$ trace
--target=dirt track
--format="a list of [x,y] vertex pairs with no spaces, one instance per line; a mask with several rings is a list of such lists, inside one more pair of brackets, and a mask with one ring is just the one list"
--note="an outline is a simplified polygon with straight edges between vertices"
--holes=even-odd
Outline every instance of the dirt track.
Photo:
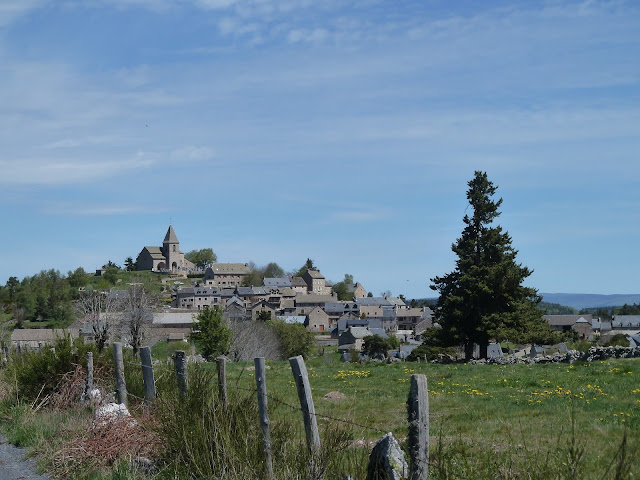
[[25,450],[14,446],[8,443],[5,438],[0,433],[0,480],[49,480],[49,477],[45,475],[40,475],[36,473],[35,461],[25,459]]

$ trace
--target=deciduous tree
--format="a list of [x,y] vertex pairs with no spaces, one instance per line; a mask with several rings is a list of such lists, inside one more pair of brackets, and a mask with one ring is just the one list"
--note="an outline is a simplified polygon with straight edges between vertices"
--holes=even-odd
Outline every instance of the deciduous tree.
[[207,267],[207,265],[217,262],[217,256],[211,248],[205,248],[203,249],[190,251],[184,255],[185,258],[195,264],[196,267],[203,269]]
[[222,311],[217,307],[210,308],[206,307],[195,316],[197,323],[197,330],[192,336],[195,342],[201,349],[205,358],[209,360],[219,355],[228,354],[231,344],[231,330],[226,326],[222,316]]

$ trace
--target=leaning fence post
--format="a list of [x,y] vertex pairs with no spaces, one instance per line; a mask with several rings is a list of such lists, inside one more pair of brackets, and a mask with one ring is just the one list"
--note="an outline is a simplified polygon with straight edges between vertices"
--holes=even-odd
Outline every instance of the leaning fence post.
[[320,440],[314,406],[311,389],[309,382],[307,370],[302,356],[289,358],[289,360],[297,389],[304,421],[307,443],[308,447],[312,454],[317,454],[320,450]]
[[254,359],[255,371],[255,376],[257,391],[257,396],[261,428],[263,433],[263,438],[265,454],[265,463],[268,479],[273,479],[273,471],[271,451],[271,445],[269,427],[269,420],[267,406],[267,399],[266,376],[265,361],[264,357],[259,357]]
[[179,351],[179,350],[175,352],[174,361],[175,369],[177,377],[178,387],[180,392],[183,396],[186,395],[188,386],[186,354],[185,351]]
[[146,346],[140,347],[140,356],[142,368],[143,381],[145,394],[145,405],[147,409],[155,399],[156,395],[155,382],[150,347]]
[[220,356],[216,358],[217,365],[218,383],[219,396],[224,409],[228,408],[227,386],[226,383],[226,357]]
[[409,480],[427,480],[428,472],[429,448],[429,412],[427,380],[425,375],[419,374],[412,374],[411,379],[409,398],[407,402],[409,427],[408,443],[410,458],[410,463],[409,467],[410,471]]
[[93,389],[93,352],[87,352],[86,371],[86,377],[85,388],[82,400],[87,403],[91,398],[91,392]]
[[117,400],[119,404],[127,404],[127,392],[124,374],[124,367],[122,345],[120,342],[113,342],[113,352],[116,386]]

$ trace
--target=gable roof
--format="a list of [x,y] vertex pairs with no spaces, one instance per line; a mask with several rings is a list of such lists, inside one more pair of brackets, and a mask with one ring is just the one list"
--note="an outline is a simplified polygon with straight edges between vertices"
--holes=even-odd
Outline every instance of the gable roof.
[[162,252],[161,247],[153,246],[145,246],[142,251],[146,250],[153,259],[159,259],[164,260],[165,258],[163,253]]
[[305,273],[309,276],[314,279],[324,279],[325,277],[321,274],[319,270],[307,270]]
[[163,243],[179,243],[178,239],[172,226],[173,225],[170,225],[165,236]]
[[383,297],[365,297],[356,299],[356,303],[361,306],[392,306],[392,303],[387,299]]
[[326,302],[336,300],[333,296],[329,295],[311,294],[306,295],[297,295],[295,301],[296,301],[296,305],[300,304],[301,305],[308,304],[321,303],[326,304]]
[[291,287],[291,279],[288,277],[265,277],[263,282],[265,287]]
[[250,270],[247,264],[241,263],[216,263],[210,266],[214,274],[233,274],[240,275],[249,274]]
[[372,334],[368,327],[354,327],[352,326],[347,329],[345,333],[349,333],[355,338],[363,338]]
[[551,326],[573,326],[576,322],[582,318],[591,324],[593,317],[590,313],[585,315],[544,315],[543,318],[548,321]]
[[77,338],[79,329],[16,329],[12,332],[11,339],[13,341],[27,341],[50,342],[54,341],[58,338],[63,338],[67,335],[71,335],[72,338]]
[[307,286],[307,284],[302,277],[292,277],[291,280],[291,286],[294,287],[302,287],[306,288]]

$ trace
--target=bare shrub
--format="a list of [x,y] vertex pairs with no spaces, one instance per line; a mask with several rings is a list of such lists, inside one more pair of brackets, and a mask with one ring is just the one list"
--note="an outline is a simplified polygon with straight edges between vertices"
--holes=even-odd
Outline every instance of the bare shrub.
[[271,328],[263,323],[248,321],[232,321],[228,321],[228,326],[232,333],[230,356],[235,361],[248,361],[252,360],[256,357],[263,357],[267,360],[279,360],[283,359],[282,345],[275,331]]
[[59,478],[67,478],[71,473],[97,471],[113,466],[118,460],[139,457],[156,458],[163,449],[161,441],[154,426],[155,421],[150,417],[136,418],[136,423],[125,420],[109,422],[102,425],[92,425],[88,420],[84,427],[76,430],[68,441],[51,454],[51,464],[50,473]]

